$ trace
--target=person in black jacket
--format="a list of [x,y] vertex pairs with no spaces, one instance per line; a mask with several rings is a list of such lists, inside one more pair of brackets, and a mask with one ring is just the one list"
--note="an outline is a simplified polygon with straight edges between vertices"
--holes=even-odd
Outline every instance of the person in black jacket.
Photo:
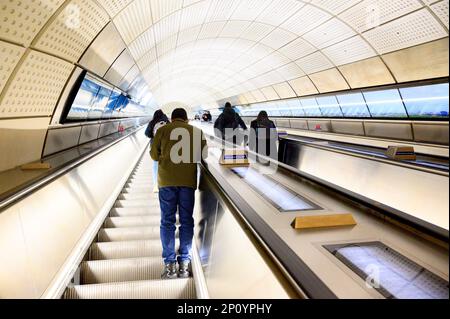
[[[153,144],[153,141],[159,128],[163,127],[164,126],[170,122],[168,118],[164,113],[162,110],[157,110],[154,114],[152,121],[149,124],[146,130],[145,135],[149,138],[151,139],[151,144]],[[159,190],[158,185],[158,162],[154,160],[153,165],[153,187],[154,185],[153,192],[157,194]]]
[[249,149],[263,156],[269,157],[275,160],[278,160],[278,155],[276,142],[278,141],[278,135],[276,126],[274,122],[269,119],[267,112],[261,111],[258,116],[257,119],[251,122]]
[[242,144],[239,142],[238,144],[238,132],[237,130],[240,126],[243,130],[247,130],[247,126],[240,116],[235,111],[232,107],[231,103],[227,102],[224,109],[222,114],[219,116],[214,125],[216,136],[220,137],[224,141],[235,144],[233,145]]

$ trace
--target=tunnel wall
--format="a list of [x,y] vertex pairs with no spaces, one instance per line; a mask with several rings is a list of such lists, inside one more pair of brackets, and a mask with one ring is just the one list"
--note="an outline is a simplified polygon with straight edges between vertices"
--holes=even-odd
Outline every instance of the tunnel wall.
[[[148,142],[142,129],[135,134],[110,148],[54,181],[13,206],[0,213],[0,298],[39,298],[53,294],[64,285],[64,275],[74,270],[69,268],[75,264],[67,257],[81,256],[84,248],[80,243],[89,244],[111,208]],[[88,238],[83,236],[93,236]]]

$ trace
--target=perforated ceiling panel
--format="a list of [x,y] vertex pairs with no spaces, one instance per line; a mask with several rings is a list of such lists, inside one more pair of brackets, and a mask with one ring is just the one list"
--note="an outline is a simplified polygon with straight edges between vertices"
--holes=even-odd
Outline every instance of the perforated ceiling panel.
[[32,42],[34,38],[56,10],[61,6],[64,0],[47,0],[43,1],[29,0],[18,1],[6,0],[2,0],[0,3],[0,38],[27,46]]
[[1,60],[0,69],[0,96],[4,87],[15,67],[19,61],[25,51],[25,49],[21,47],[4,42],[0,40],[0,62]]
[[427,9],[423,9],[369,31],[363,34],[381,55],[382,54],[409,47],[448,36],[448,34],[438,21],[436,21]]
[[128,5],[135,0],[97,0],[99,4],[103,6],[108,13],[110,17],[114,17]]
[[107,13],[99,6],[94,2],[90,0],[73,0],[58,16],[38,40],[35,47],[41,50],[57,55],[73,62],[77,62],[91,42],[108,22],[109,20]]
[[51,115],[63,88],[74,67],[73,65],[57,58],[35,51],[31,51],[24,60],[13,80],[7,89],[0,103],[0,117],[47,116]]
[[449,0],[444,0],[439,2],[432,5],[431,4],[431,8],[436,15],[438,16],[441,21],[446,27],[448,30],[449,28]]

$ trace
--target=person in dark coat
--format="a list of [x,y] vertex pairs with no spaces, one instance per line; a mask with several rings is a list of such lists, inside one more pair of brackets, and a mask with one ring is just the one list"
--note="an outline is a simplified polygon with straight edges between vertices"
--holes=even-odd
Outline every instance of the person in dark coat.
[[252,151],[263,156],[269,157],[275,160],[278,160],[278,153],[276,144],[278,140],[278,135],[276,126],[274,122],[270,120],[266,111],[261,111],[258,116],[257,119],[251,122],[250,136],[249,147]]
[[240,142],[238,143],[239,138],[237,130],[240,126],[245,132],[248,129],[245,123],[232,107],[231,103],[227,102],[224,109],[222,114],[219,116],[214,125],[216,136],[220,137],[224,141],[234,144],[234,145],[241,144]]
[[[168,118],[164,113],[162,110],[157,110],[154,114],[152,121],[149,124],[146,130],[145,135],[149,138],[151,139],[151,144],[152,146],[157,131],[162,127],[166,125],[170,122]],[[158,193],[159,189],[158,184],[158,162],[154,160],[153,165],[153,191],[154,193]]]

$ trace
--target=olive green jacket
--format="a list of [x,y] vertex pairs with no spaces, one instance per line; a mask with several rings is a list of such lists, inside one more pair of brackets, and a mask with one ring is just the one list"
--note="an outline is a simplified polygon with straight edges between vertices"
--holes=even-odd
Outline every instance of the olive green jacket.
[[159,162],[158,177],[158,183],[160,188],[169,187],[187,187],[197,189],[197,168],[202,159],[206,159],[208,152],[207,143],[201,130],[192,126],[181,120],[176,119],[171,123],[159,129],[153,141],[150,154],[152,159]]

